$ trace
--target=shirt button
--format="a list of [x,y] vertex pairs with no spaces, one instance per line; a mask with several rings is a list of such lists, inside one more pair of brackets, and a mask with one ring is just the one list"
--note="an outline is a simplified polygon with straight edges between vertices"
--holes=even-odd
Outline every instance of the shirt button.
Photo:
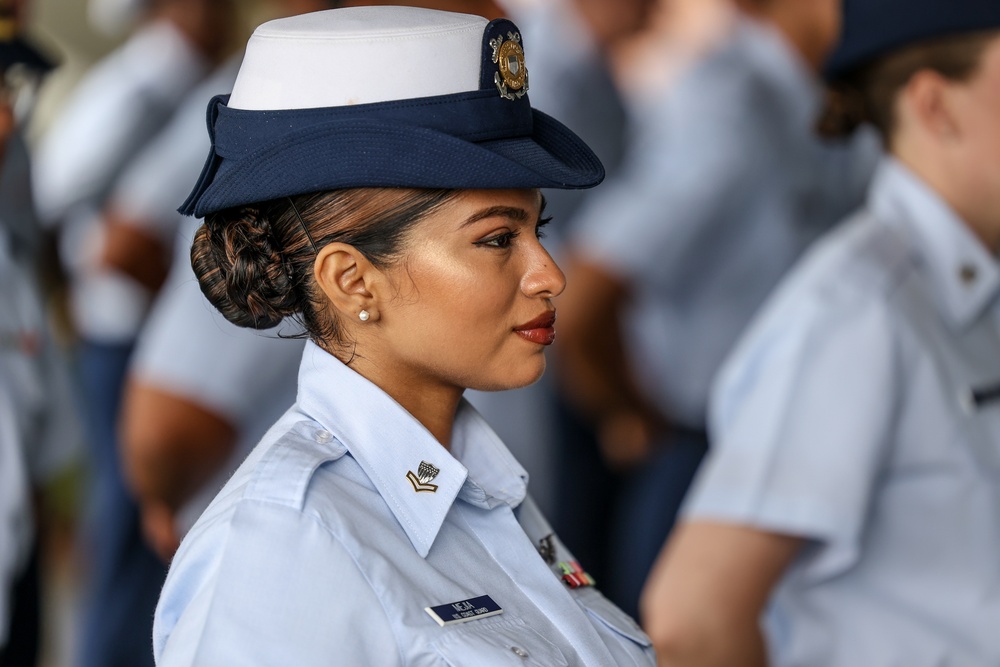
[[525,659],[530,656],[527,651],[517,646],[511,646],[511,650],[514,654],[523,659]]
[[315,441],[321,444],[325,444],[331,441],[333,436],[329,431],[324,430],[320,430],[315,433]]

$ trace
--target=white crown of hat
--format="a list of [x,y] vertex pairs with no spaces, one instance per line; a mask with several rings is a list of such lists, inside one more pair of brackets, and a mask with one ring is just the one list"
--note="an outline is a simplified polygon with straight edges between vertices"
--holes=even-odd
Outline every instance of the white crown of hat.
[[301,109],[355,105],[479,90],[483,32],[488,23],[484,17],[409,7],[373,6],[327,10],[263,23],[251,36],[228,106],[235,109],[258,110]]

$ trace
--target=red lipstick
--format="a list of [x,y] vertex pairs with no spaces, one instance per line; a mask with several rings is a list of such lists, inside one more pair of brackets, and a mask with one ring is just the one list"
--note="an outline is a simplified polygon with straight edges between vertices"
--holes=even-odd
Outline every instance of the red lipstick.
[[555,332],[554,325],[556,318],[556,312],[552,310],[524,324],[518,326],[514,328],[514,332],[530,342],[542,345],[550,345],[555,339]]

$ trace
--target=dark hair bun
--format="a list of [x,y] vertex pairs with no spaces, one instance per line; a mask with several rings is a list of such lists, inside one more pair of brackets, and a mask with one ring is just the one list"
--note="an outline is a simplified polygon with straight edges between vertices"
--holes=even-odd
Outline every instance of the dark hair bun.
[[198,229],[191,251],[192,264],[202,291],[211,303],[231,322],[242,327],[264,329],[276,326],[286,317],[293,315],[298,311],[294,286],[280,245],[274,235],[268,217],[255,207],[246,207],[214,214]]
[[846,81],[841,81],[831,85],[827,91],[825,106],[817,123],[817,129],[821,137],[835,139],[848,137],[852,134],[862,125],[869,122],[873,122],[864,93],[855,83]]

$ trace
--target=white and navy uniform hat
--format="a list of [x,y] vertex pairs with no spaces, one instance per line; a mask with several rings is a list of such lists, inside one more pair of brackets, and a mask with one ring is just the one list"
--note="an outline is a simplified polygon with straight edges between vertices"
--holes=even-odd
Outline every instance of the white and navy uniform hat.
[[305,193],[355,187],[492,188],[586,188],[598,184],[605,174],[601,163],[585,143],[563,125],[529,106],[530,78],[519,31],[512,21],[415,8],[379,6],[334,9],[264,23],[252,34],[232,95],[216,97],[209,105],[208,124],[213,146],[199,181],[180,212],[200,216],[231,207]]

